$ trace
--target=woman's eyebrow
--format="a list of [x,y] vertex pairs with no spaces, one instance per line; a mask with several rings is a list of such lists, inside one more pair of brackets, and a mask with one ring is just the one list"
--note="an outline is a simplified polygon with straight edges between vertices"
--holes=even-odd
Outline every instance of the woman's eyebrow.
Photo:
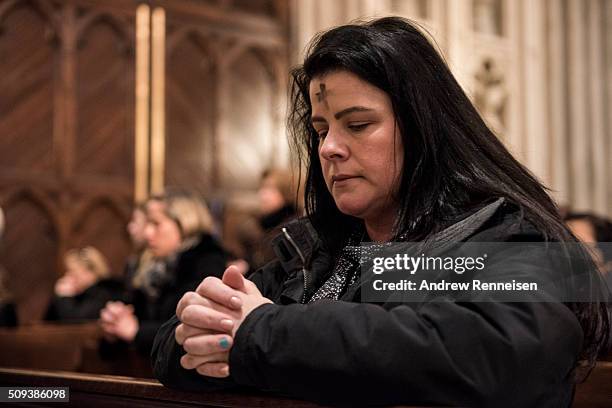
[[[339,119],[348,114],[355,112],[369,112],[374,111],[373,109],[364,107],[362,106],[353,106],[340,111],[334,114],[335,119]],[[323,117],[319,116],[314,116],[310,119],[312,123],[319,122],[327,122]]]
[[351,113],[356,112],[369,112],[374,110],[372,109],[361,106],[353,106],[340,111],[334,114],[335,119],[339,119],[344,116]]
[[311,122],[313,123],[317,122],[321,122],[325,123],[327,122],[323,117],[319,116],[314,116],[311,118]]

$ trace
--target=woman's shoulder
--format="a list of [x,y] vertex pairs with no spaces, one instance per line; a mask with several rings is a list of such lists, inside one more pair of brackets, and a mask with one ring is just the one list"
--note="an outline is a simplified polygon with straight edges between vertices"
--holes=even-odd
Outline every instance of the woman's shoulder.
[[467,241],[492,242],[517,240],[532,241],[544,241],[544,234],[528,219],[520,206],[505,198],[499,198],[482,204],[464,213],[448,226],[434,235],[432,239],[439,242],[458,242]]
[[520,241],[540,242],[546,240],[545,235],[531,220],[527,218],[524,210],[519,205],[503,198],[501,203],[468,239],[470,241],[495,242]]

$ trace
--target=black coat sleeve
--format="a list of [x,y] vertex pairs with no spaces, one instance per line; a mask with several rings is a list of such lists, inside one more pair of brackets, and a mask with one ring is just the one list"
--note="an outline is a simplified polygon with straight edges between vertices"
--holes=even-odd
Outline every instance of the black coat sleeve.
[[95,320],[99,318],[100,311],[108,301],[116,298],[119,296],[106,289],[95,288],[95,290],[88,290],[83,296],[67,297],[53,296],[46,312],[44,320],[52,321],[57,320]]
[[[238,384],[326,404],[365,405],[386,405],[413,404],[455,406],[565,406],[571,398],[570,376],[582,346],[582,329],[573,312],[550,293],[538,292],[532,295],[531,301],[507,303],[493,301],[459,302],[444,298],[415,307],[407,304],[389,303],[384,306],[324,300],[310,304],[277,305],[267,304],[255,309],[244,321],[238,331],[230,355],[230,370],[234,381]],[[518,258],[503,262],[494,269],[502,277],[534,278],[551,272],[549,264],[526,264]]]
[[[513,406],[530,406],[550,380],[560,383],[573,365],[581,343],[580,327],[569,309],[555,303],[513,304],[436,302],[429,304],[418,312],[405,305],[388,310],[376,305],[321,301],[310,305],[264,305],[252,312],[240,328],[230,355],[230,367],[235,383],[322,403],[365,404],[432,404],[485,406],[512,395]],[[522,404],[517,402],[517,396],[524,399]]]
[[[183,349],[175,340],[174,333],[176,328],[181,322],[174,316],[159,328],[152,347],[151,355],[152,363],[156,377],[166,386],[191,391],[206,391],[228,389],[236,386],[231,376],[226,379],[218,379],[201,376],[194,370],[187,370],[180,366],[180,358],[186,353]],[[255,283],[264,296],[273,298],[274,293],[278,292],[282,284],[284,273],[277,262],[272,262],[251,275],[249,279]]]
[[220,379],[199,375],[195,370],[186,370],[180,364],[180,359],[185,353],[182,347],[175,341],[174,332],[180,322],[175,315],[168,321],[162,325],[158,332],[153,345],[151,355],[155,376],[163,385],[173,388],[178,388],[183,390],[203,392],[227,389],[235,387],[236,385],[232,378]]

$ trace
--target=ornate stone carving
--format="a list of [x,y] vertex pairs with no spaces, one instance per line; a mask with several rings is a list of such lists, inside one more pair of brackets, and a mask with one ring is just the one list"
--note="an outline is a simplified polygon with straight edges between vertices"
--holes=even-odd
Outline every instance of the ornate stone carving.
[[475,74],[474,99],[475,104],[486,121],[492,129],[499,133],[503,133],[506,126],[505,114],[508,96],[508,92],[504,73],[498,67],[494,59],[490,57],[485,57],[481,62]]

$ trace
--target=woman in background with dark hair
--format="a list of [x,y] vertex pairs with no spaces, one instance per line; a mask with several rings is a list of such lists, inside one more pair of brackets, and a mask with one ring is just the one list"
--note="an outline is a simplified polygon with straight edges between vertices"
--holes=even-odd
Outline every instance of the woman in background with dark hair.
[[[304,221],[286,226],[278,242],[279,258],[246,280],[230,266],[221,280],[207,279],[179,302],[175,316],[159,330],[152,356],[157,377],[168,386],[201,391],[235,387],[251,387],[317,402],[350,405],[426,405],[562,407],[571,404],[576,366],[591,365],[598,351],[606,344],[609,324],[604,303],[596,297],[589,303],[562,303],[545,291],[530,293],[526,302],[501,303],[487,293],[479,294],[479,302],[461,302],[450,296],[419,303],[393,301],[364,303],[360,292],[367,275],[360,276],[360,260],[368,254],[360,242],[425,241],[434,244],[449,242],[574,242],[574,238],[557,215],[556,207],[540,184],[507,150],[487,127],[427,38],[411,22],[398,18],[383,18],[372,22],[338,27],[315,38],[302,67],[294,70],[290,122],[294,146],[306,164],[305,203],[310,224]],[[538,280],[557,271],[544,261],[500,257],[488,272],[505,279]],[[592,293],[600,294],[595,270],[588,270],[593,282]]]

